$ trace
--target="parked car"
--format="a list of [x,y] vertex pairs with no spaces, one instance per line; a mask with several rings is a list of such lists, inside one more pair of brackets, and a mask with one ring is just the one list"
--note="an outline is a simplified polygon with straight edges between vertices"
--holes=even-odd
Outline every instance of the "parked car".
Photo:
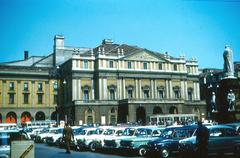
[[94,134],[94,133],[97,128],[95,127],[86,127],[85,129],[84,127],[82,131],[81,129],[81,131],[78,135],[74,136],[74,143],[76,147],[74,147],[78,150],[82,150],[87,148],[86,147],[85,143],[86,139],[85,140],[86,136],[88,136]]
[[240,122],[234,122],[236,123],[231,123],[225,124],[234,128],[235,128],[236,132],[240,135]]
[[61,127],[52,132],[49,132],[48,136],[46,138],[46,143],[49,145],[60,145],[55,143],[59,143],[56,141],[62,136],[63,132],[63,128]]
[[130,137],[121,139],[120,144],[120,149],[130,149],[132,151],[136,151],[138,155],[143,156],[145,156],[147,152],[147,144],[150,140],[154,140],[158,139],[158,138],[161,134],[164,128],[153,127],[151,128],[142,128],[138,129],[135,135],[137,137]]
[[111,150],[114,149],[118,149],[120,148],[120,144],[121,140],[125,139],[126,138],[135,138],[137,133],[138,133],[138,130],[144,128],[157,127],[155,126],[134,126],[132,127],[127,127],[124,131],[122,135],[120,136],[105,138],[104,140],[104,144],[103,148],[108,149],[108,150],[111,149]]
[[180,151],[178,150],[179,144],[179,140],[186,138],[191,137],[197,127],[197,125],[185,125],[187,126],[169,127],[164,130],[159,138],[153,141],[150,141],[148,144],[148,149],[150,154],[156,154],[160,156],[161,157],[166,158],[170,156],[174,156]]
[[11,141],[16,140],[28,140],[29,138],[26,133],[27,132],[16,130],[0,130],[0,157],[2,158],[6,158],[10,157],[10,147]]
[[45,142],[45,140],[49,132],[49,131],[53,131],[57,128],[44,128],[37,134],[36,135],[34,139],[34,142],[37,143],[41,143]]
[[[239,158],[240,154],[240,137],[237,133],[235,129],[229,126],[225,125],[216,125],[208,127],[209,131],[208,150],[208,155],[212,155],[212,154],[221,156],[225,154],[233,154],[238,156]],[[189,153],[190,154],[193,156],[196,150],[196,137],[195,132],[192,137],[184,139],[179,141],[180,145],[179,148],[182,154],[183,155],[189,157]]]

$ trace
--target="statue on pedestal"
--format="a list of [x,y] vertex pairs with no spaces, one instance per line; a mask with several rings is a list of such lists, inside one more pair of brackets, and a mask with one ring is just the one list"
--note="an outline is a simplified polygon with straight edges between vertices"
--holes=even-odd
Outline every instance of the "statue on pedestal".
[[227,96],[228,106],[228,111],[235,111],[235,96],[231,89],[230,90]]
[[217,112],[216,98],[215,92],[212,92],[212,96],[211,101],[212,112]]
[[223,55],[224,61],[224,77],[227,78],[233,78],[234,76],[234,72],[233,57],[233,53],[229,46],[226,45],[225,48]]

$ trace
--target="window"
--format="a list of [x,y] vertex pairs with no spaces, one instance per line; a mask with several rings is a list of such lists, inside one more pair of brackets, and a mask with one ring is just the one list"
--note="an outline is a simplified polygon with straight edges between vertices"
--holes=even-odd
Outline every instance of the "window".
[[89,91],[90,90],[86,89],[84,91],[84,100],[86,103],[89,99]]
[[175,99],[180,99],[181,95],[180,97],[180,90],[177,86],[175,89],[174,87],[174,95]]
[[148,64],[149,63],[145,62],[143,64],[143,69],[148,69]]
[[131,69],[132,67],[132,62],[129,61],[128,64],[128,69]]
[[115,100],[115,93],[114,89],[110,89],[110,100]]
[[193,100],[193,96],[192,98],[193,94],[192,96],[192,90],[188,90],[188,100]]
[[14,90],[14,82],[10,82],[9,85],[9,90],[12,91]]
[[113,68],[113,61],[109,61],[109,67],[112,68]]
[[10,93],[9,96],[9,104],[14,104],[14,93]]
[[28,104],[29,100],[29,94],[28,93],[24,93],[24,104]]
[[24,91],[28,91],[29,89],[28,83],[26,81],[24,84],[24,89],[23,87]]
[[115,115],[111,115],[110,118],[110,124],[116,124],[117,123],[116,120],[116,116]]
[[88,67],[88,60],[84,60],[84,69],[87,69]]
[[144,95],[144,99],[148,99],[149,97],[149,90],[145,90],[147,89],[143,90]]
[[38,94],[38,104],[42,104],[43,102],[43,94]]
[[128,98],[133,98],[133,90],[131,89],[129,89],[127,90],[128,94]]
[[58,91],[58,83],[55,81],[53,85],[53,88],[55,92]]
[[158,92],[159,96],[159,99],[163,99],[164,97],[164,89],[160,89]]
[[38,91],[42,91],[43,89],[43,84],[42,83],[38,83]]
[[177,71],[177,64],[172,65],[174,66],[174,71]]
[[58,96],[57,94],[54,94],[54,104],[57,104]]
[[159,63],[158,68],[160,70],[162,70],[163,69],[162,64],[163,63]]

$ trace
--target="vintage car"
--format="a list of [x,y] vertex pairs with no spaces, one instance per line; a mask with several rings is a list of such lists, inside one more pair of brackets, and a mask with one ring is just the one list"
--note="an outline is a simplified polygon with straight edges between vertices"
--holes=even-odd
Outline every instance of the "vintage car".
[[49,132],[46,138],[46,143],[49,145],[59,145],[57,144],[56,143],[59,137],[60,138],[62,136],[63,132],[63,128],[61,127],[59,128],[54,131]]
[[[235,129],[229,126],[225,125],[215,125],[213,126],[208,127],[209,131],[208,150],[208,155],[216,155],[221,156],[226,154],[230,154],[237,155],[238,158],[240,155],[240,137],[237,133]],[[192,137],[184,139],[179,141],[179,149],[181,152],[185,157],[194,156],[196,149],[196,137],[195,132]]]
[[81,150],[86,149],[86,147],[85,143],[86,139],[85,138],[90,135],[94,134],[94,133],[97,128],[95,127],[86,127],[82,129],[81,132],[74,136],[74,141],[75,147],[73,147],[77,150]]
[[138,133],[138,130],[145,128],[156,128],[156,126],[131,126],[133,127],[128,127],[126,128],[121,136],[105,138],[104,140],[104,144],[103,148],[106,149],[111,150],[115,149],[119,149],[120,148],[120,144],[121,140],[123,140],[127,138],[132,139],[136,138]]
[[166,158],[170,156],[175,156],[179,151],[178,149],[179,145],[179,140],[186,138],[191,137],[197,127],[197,125],[186,125],[188,126],[168,127],[164,130],[159,138],[153,141],[150,141],[148,144],[149,155],[158,155],[161,157]]
[[11,141],[16,140],[28,140],[29,138],[27,134],[25,133],[27,132],[16,130],[0,130],[0,157],[2,158],[6,158],[10,157],[10,147]]
[[151,128],[141,128],[137,130],[135,136],[137,137],[130,137],[121,139],[120,144],[120,149],[130,149],[131,151],[135,151],[141,156],[145,156],[147,152],[147,143],[151,140],[153,140],[158,139],[158,138],[161,134],[164,128],[153,127]]

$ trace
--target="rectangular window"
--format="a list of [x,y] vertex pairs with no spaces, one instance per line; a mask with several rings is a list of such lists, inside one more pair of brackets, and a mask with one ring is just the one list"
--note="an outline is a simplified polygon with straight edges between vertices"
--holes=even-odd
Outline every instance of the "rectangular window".
[[144,99],[148,99],[149,97],[149,90],[145,90],[143,91],[144,93]]
[[175,99],[180,99],[180,94],[179,90],[175,90],[174,92],[175,96]]
[[177,71],[177,64],[174,64],[174,71]]
[[132,89],[128,89],[128,98],[133,98],[133,93]]
[[143,63],[143,68],[146,69],[148,69],[148,63],[146,62]]
[[9,90],[12,91],[14,90],[14,82],[10,82],[9,85]]
[[110,100],[115,100],[115,93],[114,89],[110,89]]
[[28,83],[26,81],[24,84],[24,91],[28,91],[29,89]]
[[43,94],[38,94],[38,104],[42,104],[43,102]]
[[160,71],[161,70],[164,69],[162,67],[162,63],[159,63],[158,67]]
[[113,61],[109,61],[109,67],[112,68],[113,68]]
[[84,90],[84,100],[85,102],[89,100],[89,91],[88,90]]
[[164,91],[163,90],[159,90],[159,98],[162,99],[164,98]]
[[188,91],[188,100],[192,100],[193,99],[192,96],[192,91]]
[[54,94],[54,104],[57,104],[58,96],[57,94]]
[[88,69],[88,60],[84,60],[84,68],[87,69]]
[[9,96],[9,104],[14,104],[14,93],[10,93]]
[[43,84],[42,83],[38,83],[38,91],[43,91]]
[[128,62],[128,69],[131,69],[132,67],[132,62]]
[[24,94],[24,104],[28,104],[29,102],[29,94]]

